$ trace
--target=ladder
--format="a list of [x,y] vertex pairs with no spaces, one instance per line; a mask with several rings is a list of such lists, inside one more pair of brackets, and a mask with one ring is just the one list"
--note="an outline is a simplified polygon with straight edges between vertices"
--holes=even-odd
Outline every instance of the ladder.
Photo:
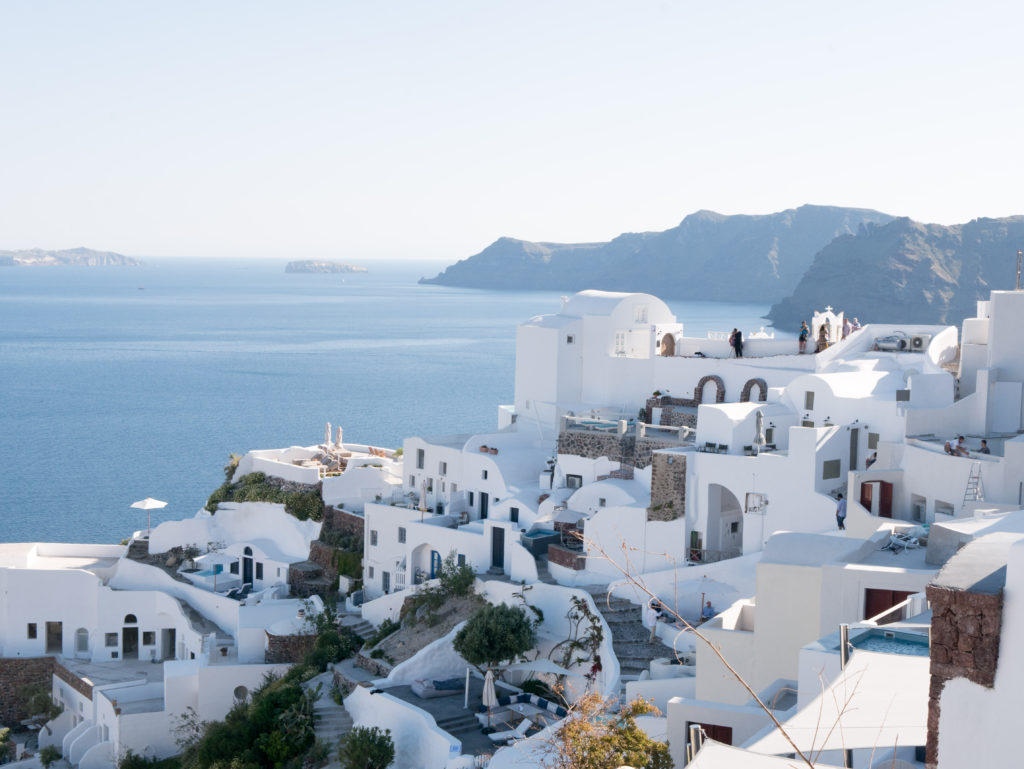
[[964,498],[963,502],[980,501],[984,501],[984,492],[981,475],[981,462],[973,462],[971,466],[965,490]]

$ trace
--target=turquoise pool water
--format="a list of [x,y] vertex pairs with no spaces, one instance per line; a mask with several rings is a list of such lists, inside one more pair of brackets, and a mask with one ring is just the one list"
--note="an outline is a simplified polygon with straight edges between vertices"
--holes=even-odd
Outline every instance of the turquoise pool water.
[[535,538],[547,536],[552,536],[557,534],[557,532],[550,530],[535,530],[522,535],[531,538]]
[[898,654],[916,656],[929,656],[929,644],[926,636],[907,633],[901,633],[894,631],[872,630],[853,638],[849,641],[853,647],[866,650],[892,654]]

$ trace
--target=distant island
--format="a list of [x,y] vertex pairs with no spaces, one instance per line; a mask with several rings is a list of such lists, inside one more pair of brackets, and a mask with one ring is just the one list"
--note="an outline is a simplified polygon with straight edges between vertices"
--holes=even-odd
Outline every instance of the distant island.
[[21,250],[0,250],[0,266],[139,266],[143,264],[140,260],[113,252],[97,251],[82,247],[72,249],[60,250],[29,249]]
[[368,271],[365,267],[334,261],[301,260],[289,262],[285,269],[285,273],[364,273]]

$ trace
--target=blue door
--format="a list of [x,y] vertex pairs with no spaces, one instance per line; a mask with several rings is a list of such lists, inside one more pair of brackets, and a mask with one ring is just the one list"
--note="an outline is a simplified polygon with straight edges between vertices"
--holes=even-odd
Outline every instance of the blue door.
[[431,551],[431,557],[430,578],[433,579],[437,577],[440,571],[441,565],[441,557],[438,551]]

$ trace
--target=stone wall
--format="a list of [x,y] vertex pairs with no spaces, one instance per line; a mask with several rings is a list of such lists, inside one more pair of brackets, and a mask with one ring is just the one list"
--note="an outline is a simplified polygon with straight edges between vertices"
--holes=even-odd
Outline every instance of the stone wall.
[[360,650],[355,659],[354,664],[368,671],[381,678],[387,677],[392,670],[392,666],[384,660],[372,658],[364,652]]
[[318,565],[322,570],[322,576],[333,585],[337,585],[338,572],[335,566],[335,560],[336,548],[330,546],[321,541],[312,541],[310,546],[309,561]]
[[335,532],[356,535],[363,538],[365,521],[363,516],[347,511],[329,506],[325,508],[321,537],[326,532]]
[[929,585],[925,593],[932,605],[930,681],[926,765],[931,768],[938,765],[938,731],[942,690],[946,681],[960,677],[989,688],[993,686],[998,661],[1003,601],[1003,592],[991,593],[978,593]]
[[267,647],[265,653],[265,662],[269,664],[288,663],[295,663],[299,662],[313,649],[317,636],[313,634],[307,635],[273,635],[267,631]]
[[558,453],[572,455],[592,459],[607,457],[616,461],[621,457],[632,457],[635,451],[635,436],[631,434],[623,435],[578,430],[562,431],[558,438]]
[[675,442],[662,439],[645,438],[637,439],[634,434],[621,435],[584,431],[564,431],[559,434],[558,443],[558,453],[593,459],[604,457],[643,469],[651,463],[652,454],[655,450],[677,446]]
[[585,567],[586,557],[583,552],[568,549],[559,545],[551,544],[548,548],[548,561],[573,570],[583,570]]
[[685,501],[687,456],[679,454],[656,454],[652,458],[651,503],[646,515],[649,521],[669,521],[685,516]]
[[48,691],[50,690],[56,661],[53,657],[38,657],[36,658],[0,658],[0,726],[5,725],[12,726],[32,715],[25,710],[20,692],[23,687],[33,685],[41,685]]

